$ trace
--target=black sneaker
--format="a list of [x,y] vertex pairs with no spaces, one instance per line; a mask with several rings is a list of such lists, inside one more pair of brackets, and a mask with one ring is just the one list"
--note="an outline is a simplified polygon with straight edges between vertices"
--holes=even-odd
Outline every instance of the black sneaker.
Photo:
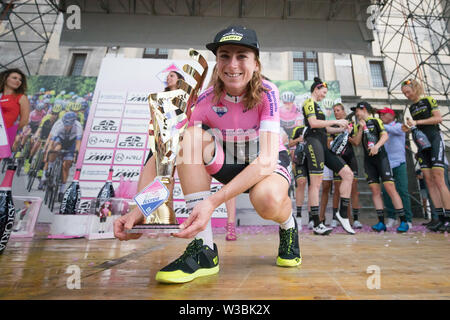
[[295,227],[285,230],[280,227],[279,230],[280,241],[278,255],[276,263],[278,266],[285,267],[293,267],[297,266],[301,264],[301,256],[299,244],[298,233],[298,227],[296,219],[294,218]]
[[58,202],[62,202],[64,197],[64,193],[62,192],[58,193],[57,203]]
[[440,218],[441,219],[437,220],[434,224],[430,225],[427,226],[427,227],[430,231],[437,232],[444,224],[445,226],[445,222],[444,220]]
[[187,247],[183,255],[156,273],[156,280],[165,283],[183,283],[191,281],[199,277],[217,274],[219,271],[219,260],[217,247],[214,243],[214,249],[212,249],[208,246],[203,244],[203,239],[194,239]]

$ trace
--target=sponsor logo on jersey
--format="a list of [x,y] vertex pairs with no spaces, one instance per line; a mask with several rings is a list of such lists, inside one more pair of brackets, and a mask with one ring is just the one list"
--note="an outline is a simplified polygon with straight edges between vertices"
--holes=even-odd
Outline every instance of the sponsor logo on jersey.
[[228,111],[227,107],[226,107],[222,105],[217,105],[219,106],[212,106],[212,108],[216,114],[220,117],[221,117],[227,113]]

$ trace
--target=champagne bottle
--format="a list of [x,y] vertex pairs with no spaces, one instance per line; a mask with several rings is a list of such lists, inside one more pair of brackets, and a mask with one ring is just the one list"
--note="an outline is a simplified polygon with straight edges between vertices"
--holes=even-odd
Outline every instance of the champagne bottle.
[[[345,152],[346,148],[348,142],[349,134],[348,130],[345,130],[345,131],[341,133],[331,142],[330,146],[330,150],[337,155],[339,155]],[[349,124],[349,127],[352,128],[352,124]]]
[[2,254],[5,249],[10,237],[14,223],[15,215],[15,209],[14,205],[11,191],[14,174],[16,170],[17,166],[14,164],[8,166],[6,174],[0,187],[0,254]]
[[107,180],[99,192],[97,197],[95,209],[95,213],[100,216],[100,211],[102,206],[105,202],[110,201],[111,198],[115,197],[115,193],[112,182],[113,169],[111,168],[110,167],[109,174]]
[[431,144],[428,138],[423,131],[419,130],[416,126],[412,126],[411,129],[412,133],[412,137],[415,143],[418,148],[419,152],[421,152],[427,149],[431,148]]
[[75,214],[79,213],[79,207],[81,196],[81,192],[79,182],[79,180],[81,169],[77,168],[75,173],[73,181],[70,185],[66,190],[64,194],[60,209],[59,214]]

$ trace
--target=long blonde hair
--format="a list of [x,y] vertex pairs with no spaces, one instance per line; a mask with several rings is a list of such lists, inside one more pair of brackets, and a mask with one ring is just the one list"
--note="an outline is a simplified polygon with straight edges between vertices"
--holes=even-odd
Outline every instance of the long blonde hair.
[[[263,86],[263,78],[261,72],[261,64],[257,55],[255,55],[256,62],[258,67],[258,69],[254,71],[252,78],[247,85],[246,91],[243,100],[246,110],[250,110],[259,104],[262,100],[261,94],[265,91],[270,91]],[[213,72],[208,88],[211,84],[214,88],[214,95],[217,102],[218,102],[222,94],[225,89],[223,82],[218,75],[217,69],[215,65]]]
[[424,89],[421,83],[414,79],[408,79],[402,83],[402,89],[404,86],[408,86],[411,87],[415,94],[416,94],[420,97],[424,95]]

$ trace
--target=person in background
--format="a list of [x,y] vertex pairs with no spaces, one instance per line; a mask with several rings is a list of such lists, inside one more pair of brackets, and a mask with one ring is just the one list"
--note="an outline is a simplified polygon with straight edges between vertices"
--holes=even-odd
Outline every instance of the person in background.
[[355,113],[359,123],[359,129],[364,131],[361,137],[355,139],[357,144],[363,142],[365,172],[370,189],[372,193],[372,199],[375,207],[379,222],[371,227],[376,232],[386,231],[386,226],[384,220],[384,207],[381,194],[380,179],[391,198],[395,209],[395,213],[400,217],[401,223],[397,230],[400,233],[407,232],[409,229],[406,219],[401,198],[396,190],[394,181],[387,154],[384,145],[389,138],[388,134],[381,120],[369,115],[374,111],[369,103],[365,101],[361,101],[356,106],[351,108]]
[[401,89],[406,98],[412,102],[409,108],[411,115],[413,119],[406,119],[406,124],[402,127],[405,132],[409,132],[411,127],[415,126],[425,134],[431,144],[431,148],[418,153],[418,158],[432,202],[436,208],[439,220],[435,225],[427,227],[432,231],[439,231],[444,232],[450,230],[450,192],[445,181],[445,145],[441,135],[439,125],[442,121],[442,117],[437,103],[435,99],[429,96],[424,96],[423,86],[416,79],[408,79],[402,83]]
[[6,131],[8,141],[10,148],[13,145],[17,132],[26,126],[29,121],[30,109],[30,103],[25,93],[27,89],[27,80],[25,75],[20,69],[9,69],[0,73],[0,106]]
[[[389,138],[384,145],[386,150],[395,183],[396,189],[402,201],[406,219],[410,229],[412,227],[412,213],[410,197],[408,190],[408,180],[406,162],[405,134],[402,130],[402,124],[395,121],[395,114],[394,110],[386,107],[384,109],[377,111],[389,136]],[[388,220],[385,227],[389,228],[394,227],[396,220],[395,210],[390,197],[383,184],[382,191],[383,200],[388,216]]]
[[[424,225],[428,225],[432,220],[431,219],[431,214],[432,213],[428,211],[428,203],[429,195],[426,186],[422,171],[418,168],[415,173],[416,173],[416,177],[419,183],[419,189],[421,197],[423,210],[423,215],[426,220],[430,219],[430,222],[425,223]],[[431,201],[430,203],[430,210],[431,212]]]
[[[295,195],[296,207],[296,217],[301,220],[302,214],[302,208],[304,201],[304,197],[308,174],[305,159],[303,159],[303,163],[296,163],[295,148],[298,144],[304,142],[303,136],[304,134],[305,126],[302,124],[293,129],[291,138],[288,144],[288,148],[294,148],[293,162],[294,166],[293,170],[296,187]],[[299,230],[301,230],[302,226],[299,222]],[[303,154],[300,155],[302,159],[303,158]],[[311,217],[308,218],[312,221]],[[305,153],[305,151],[302,152]]]

